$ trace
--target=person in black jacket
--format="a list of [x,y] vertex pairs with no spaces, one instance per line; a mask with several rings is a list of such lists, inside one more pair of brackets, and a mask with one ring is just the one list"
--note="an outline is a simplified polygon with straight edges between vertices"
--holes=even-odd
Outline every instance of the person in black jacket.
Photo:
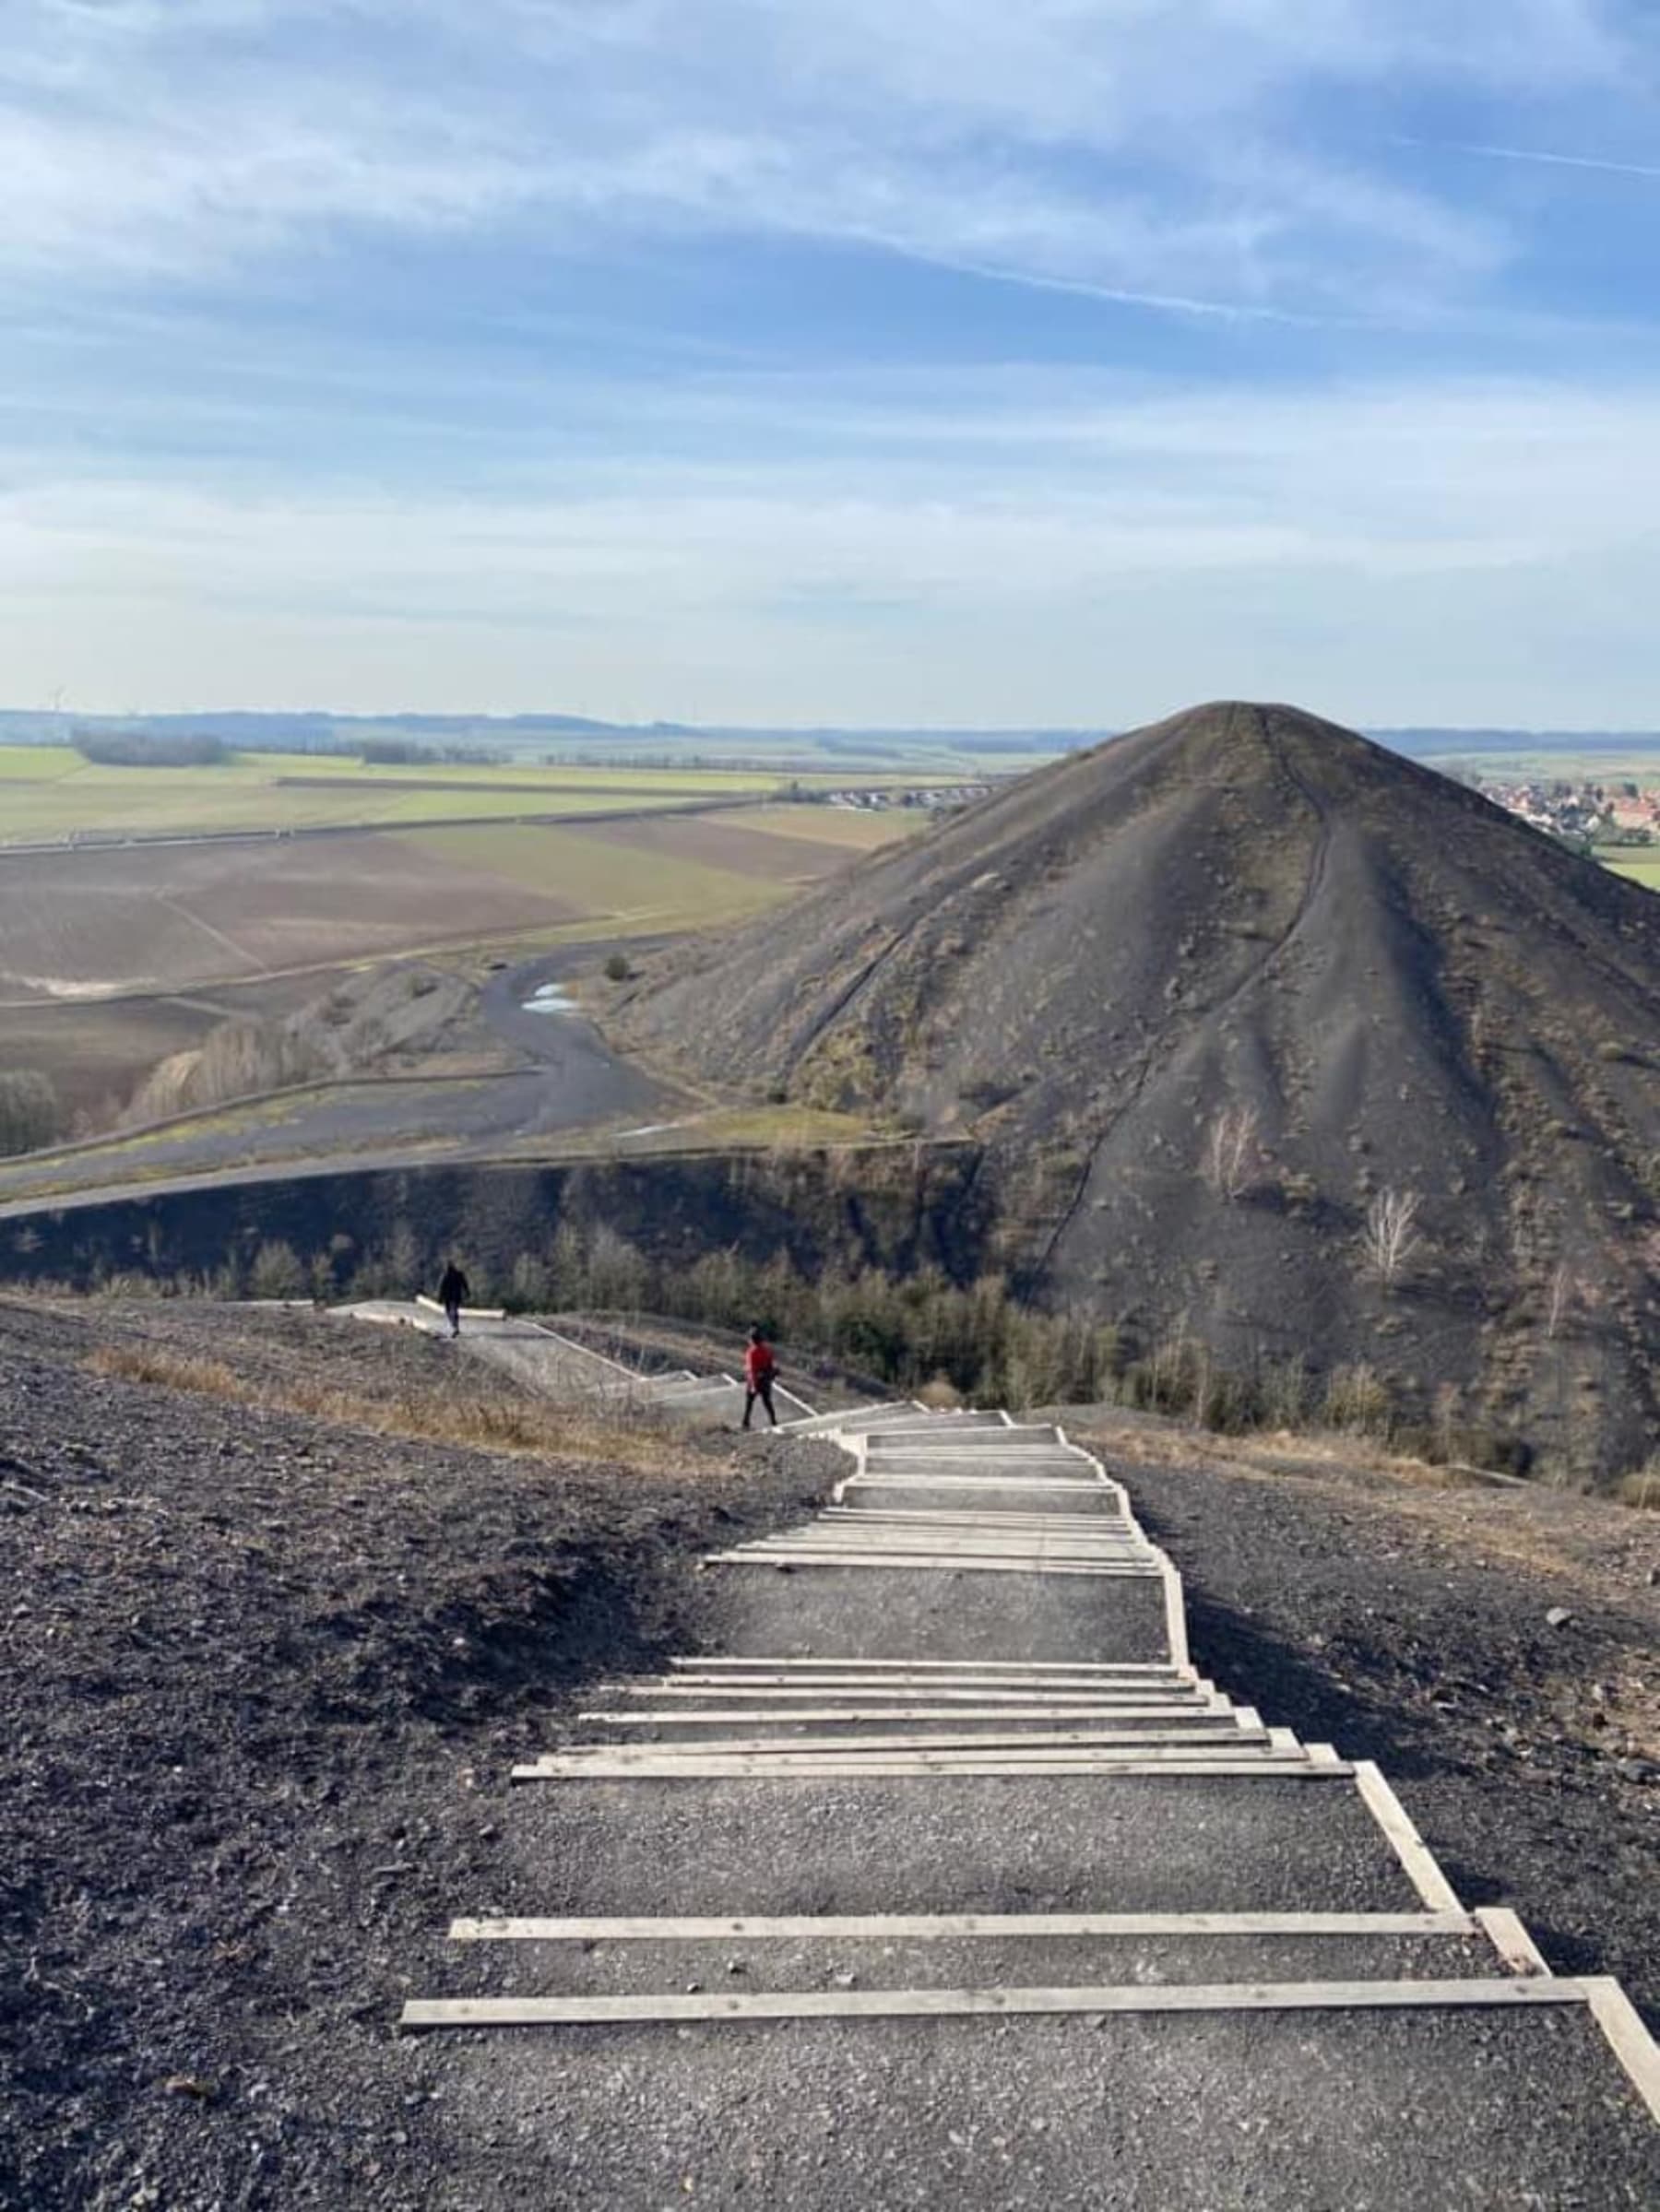
[[451,1338],[458,1337],[460,1309],[470,1295],[470,1286],[465,1274],[452,1259],[447,1263],[439,1285],[439,1300],[449,1321]]

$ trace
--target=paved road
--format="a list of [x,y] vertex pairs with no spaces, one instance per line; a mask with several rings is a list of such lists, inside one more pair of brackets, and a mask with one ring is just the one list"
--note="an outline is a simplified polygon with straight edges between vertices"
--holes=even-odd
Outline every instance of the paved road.
[[[419,818],[365,815],[354,821],[275,828],[255,826],[211,831],[170,831],[126,834],[89,830],[60,838],[22,842],[0,841],[0,860],[52,856],[59,858],[97,857],[133,847],[231,846],[406,834],[461,827],[561,826],[582,827],[594,823],[648,820],[666,815],[706,813],[776,804],[777,794],[750,792],[672,799],[655,805],[626,804],[602,810],[558,805],[513,812],[462,810],[451,815]],[[329,780],[321,788],[338,788]]]
[[1180,1581],[1108,1472],[1049,1431],[895,1407],[802,1423],[849,1449],[848,1478],[814,1520],[710,1558],[701,1638],[660,1675],[600,1686],[563,1740],[515,1769],[512,1889],[536,1900],[509,1920],[468,1899],[406,2022],[454,2038],[446,2088],[457,2212],[529,2206],[904,2207],[1336,2212],[1645,2206],[1660,2202],[1660,2057],[1613,1983],[1551,1979],[1513,1915],[1464,1910],[1377,1770],[1298,1741],[1205,1678],[1189,1658]]
[[542,984],[570,974],[573,953],[528,961],[492,977],[482,1002],[488,1023],[529,1065],[502,1075],[376,1082],[373,1078],[273,1102],[256,1116],[205,1114],[200,1125],[74,1151],[0,1163],[0,1219],[50,1206],[98,1204],[198,1188],[210,1181],[237,1183],[482,1159],[594,1127],[656,1126],[687,1111],[687,1102],[609,1050],[594,1025],[575,1012],[550,1015],[525,1011],[524,1004]]

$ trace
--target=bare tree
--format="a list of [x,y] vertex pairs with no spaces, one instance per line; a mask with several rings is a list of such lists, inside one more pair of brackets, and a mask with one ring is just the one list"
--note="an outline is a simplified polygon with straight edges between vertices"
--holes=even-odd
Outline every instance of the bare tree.
[[1372,1199],[1366,1215],[1362,1240],[1367,1264],[1385,1289],[1392,1288],[1421,1242],[1417,1224],[1420,1201],[1418,1193],[1385,1188]]
[[1217,1196],[1230,1202],[1238,1201],[1251,1185],[1260,1157],[1260,1115],[1254,1107],[1239,1106],[1220,1110],[1213,1120],[1206,1134],[1201,1166],[1204,1181]]

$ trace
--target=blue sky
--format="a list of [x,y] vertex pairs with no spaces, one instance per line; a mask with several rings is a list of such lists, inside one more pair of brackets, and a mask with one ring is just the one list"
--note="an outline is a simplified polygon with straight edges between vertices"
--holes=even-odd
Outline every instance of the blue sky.
[[109,711],[216,705],[568,711],[731,721],[1124,724],[1219,693],[1292,698],[1349,721],[1660,727],[1660,30],[1651,0],[6,0],[0,77],[0,702]]

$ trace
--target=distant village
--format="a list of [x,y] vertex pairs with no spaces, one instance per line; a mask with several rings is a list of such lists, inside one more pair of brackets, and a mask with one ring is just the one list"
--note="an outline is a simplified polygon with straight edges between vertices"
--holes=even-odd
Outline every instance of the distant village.
[[[1554,777],[1520,781],[1492,781],[1465,770],[1459,773],[1488,799],[1541,830],[1582,846],[1641,846],[1660,843],[1660,787],[1646,788],[1630,780],[1591,781]],[[817,793],[796,787],[794,795],[841,810],[872,812],[915,809],[943,811],[963,807],[988,795],[992,786],[983,781],[914,787],[852,786]]]
[[1588,846],[1646,846],[1660,841],[1660,789],[1644,788],[1630,779],[1598,782],[1555,778],[1503,783],[1480,780],[1476,786],[1485,797],[1537,828],[1575,844]]
[[883,811],[904,807],[943,810],[959,808],[988,796],[991,787],[986,781],[902,788],[863,787],[852,787],[823,793],[824,803],[839,809],[864,811]]

